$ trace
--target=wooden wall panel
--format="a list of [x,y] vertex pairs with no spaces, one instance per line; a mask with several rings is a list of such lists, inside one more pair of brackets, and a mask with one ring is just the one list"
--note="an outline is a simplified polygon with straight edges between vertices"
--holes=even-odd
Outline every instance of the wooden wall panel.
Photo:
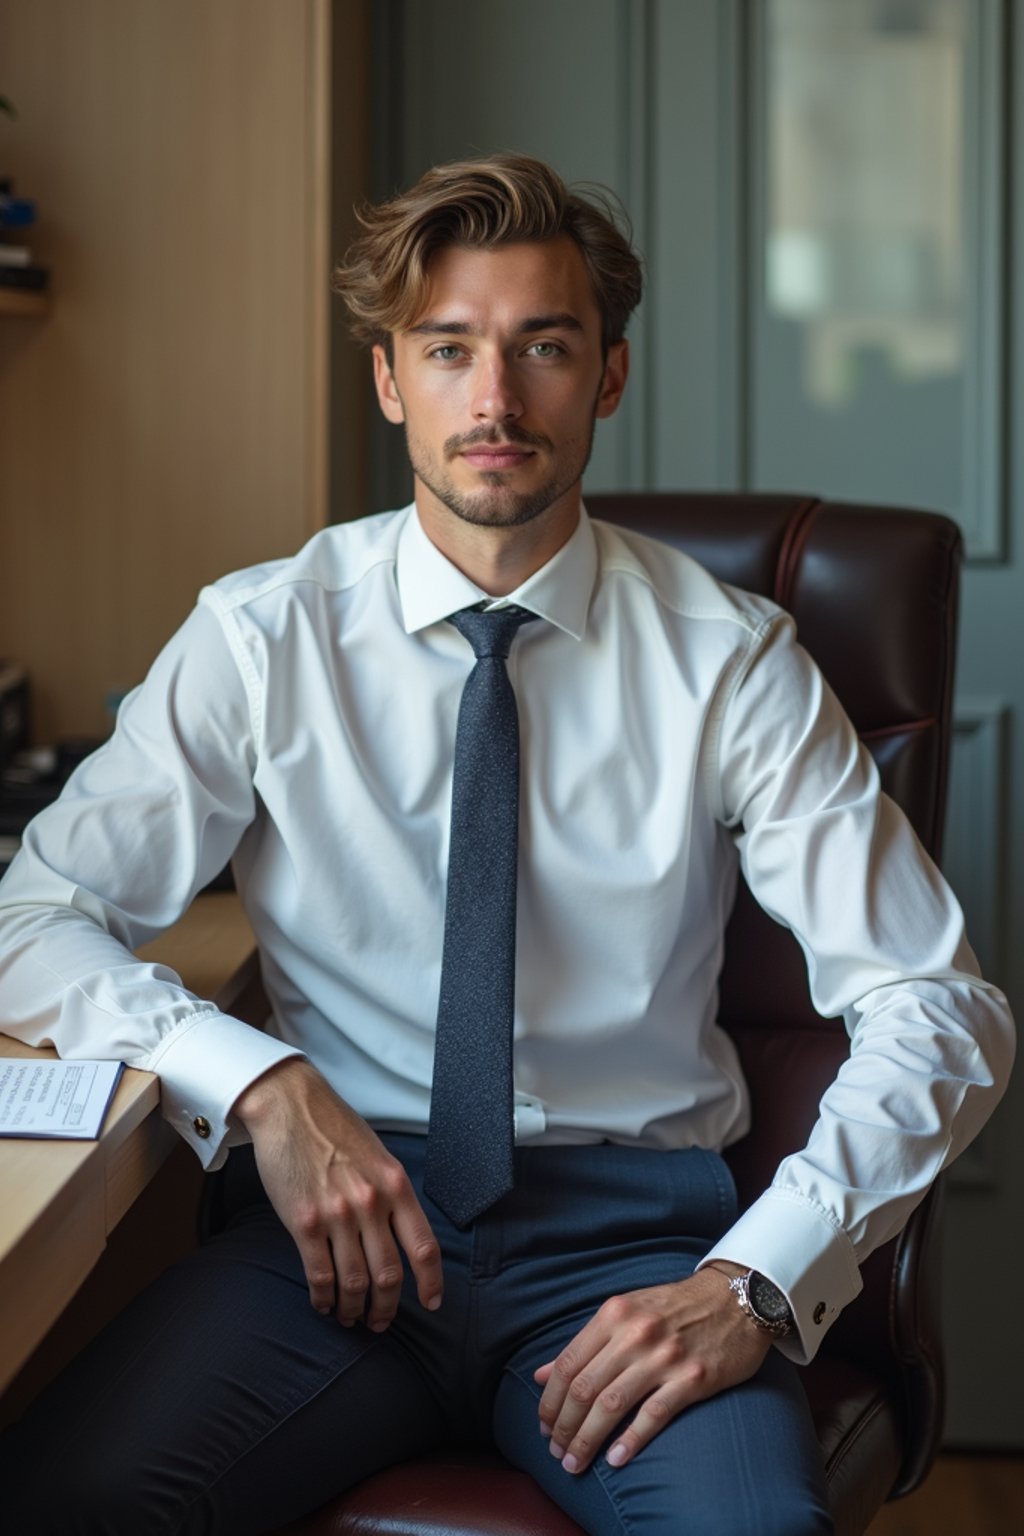
[[0,73],[20,120],[0,120],[0,170],[40,204],[37,250],[53,266],[54,308],[46,320],[0,319],[0,653],[28,663],[35,693],[35,738],[105,730],[104,695],[136,683],[203,583],[231,568],[287,553],[324,521],[326,496],[330,9],[324,0],[0,0]]
[[[334,258],[342,257],[359,230],[354,210],[371,196],[371,122],[372,73],[370,68],[373,0],[333,0],[332,15],[331,251]],[[331,298],[330,335],[330,456],[328,521],[346,521],[384,508],[373,502],[369,487],[371,422],[379,415],[368,350],[355,344],[349,335],[347,312],[340,297]]]

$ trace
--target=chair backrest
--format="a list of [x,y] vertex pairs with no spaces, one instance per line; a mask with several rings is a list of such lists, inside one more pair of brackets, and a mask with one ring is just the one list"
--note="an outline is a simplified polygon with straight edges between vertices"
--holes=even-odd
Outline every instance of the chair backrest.
[[[635,529],[682,549],[726,582],[769,596],[794,615],[800,639],[822,669],[878,765],[883,787],[904,810],[931,856],[940,854],[949,752],[961,538],[955,523],[938,514],[828,502],[800,495],[693,493],[633,493],[587,497],[591,514]],[[728,1155],[743,1199],[748,1202],[767,1186],[781,1158],[806,1143],[822,1093],[849,1051],[842,1023],[820,1019],[809,1000],[805,963],[794,938],[760,911],[742,884],[727,934],[720,994],[720,1019],[736,1040],[752,1096],[752,1131]],[[934,1453],[941,1427],[942,1385],[934,1299],[912,1321],[900,1309],[899,1278],[934,1232],[933,1200],[914,1217],[905,1235],[871,1257],[864,1269],[865,1290],[828,1335],[827,1348],[863,1361],[887,1380],[917,1421],[899,1482],[911,1487]]]

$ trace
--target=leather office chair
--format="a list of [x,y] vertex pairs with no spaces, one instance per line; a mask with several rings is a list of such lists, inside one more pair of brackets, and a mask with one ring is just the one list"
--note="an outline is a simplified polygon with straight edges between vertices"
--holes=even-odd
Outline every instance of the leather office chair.
[[[957,526],[939,515],[830,503],[796,495],[664,494],[588,497],[591,514],[641,530],[685,550],[721,578],[770,596],[794,614],[802,641],[821,666],[879,765],[884,788],[904,808],[925,846],[937,858],[942,830],[950,733],[960,542]],[[804,1378],[827,1467],[830,1495],[839,1536],[862,1534],[882,1503],[918,1487],[934,1460],[942,1425],[943,1379],[938,1327],[937,1190],[932,1190],[899,1237],[874,1254],[863,1268],[864,1291],[838,1320]],[[803,958],[792,936],[765,916],[742,886],[727,935],[720,1016],[737,1042],[752,1095],[753,1130],[727,1154],[744,1203],[763,1191],[783,1155],[805,1144],[822,1092],[848,1051],[842,1023],[822,1020],[810,1006]],[[580,1531],[526,1476],[494,1457],[453,1453],[406,1463],[373,1477],[289,1528],[288,1536],[573,1536]]]

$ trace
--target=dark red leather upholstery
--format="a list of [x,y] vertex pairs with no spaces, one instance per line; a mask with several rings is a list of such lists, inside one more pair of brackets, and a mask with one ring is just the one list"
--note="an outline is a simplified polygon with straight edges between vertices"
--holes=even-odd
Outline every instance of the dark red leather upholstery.
[[[928,850],[939,855],[948,759],[961,536],[951,520],[932,514],[830,503],[803,496],[665,493],[590,497],[591,514],[630,526],[684,549],[725,581],[772,596],[795,615],[801,639],[817,660],[878,762],[884,786],[906,811]],[[908,1492],[924,1478],[937,1449],[942,1417],[942,1371],[938,1329],[936,1226],[937,1192],[933,1190],[900,1237],[872,1256],[864,1268],[865,1290],[836,1323],[804,1379],[826,1461],[838,1536],[861,1534],[884,1499]],[[742,888],[728,932],[721,993],[721,1018],[737,1040],[752,1093],[754,1130],[728,1154],[743,1197],[751,1200],[767,1185],[781,1157],[803,1144],[816,1115],[818,1100],[848,1049],[842,1025],[818,1018],[810,1004],[802,955],[792,937],[766,917]],[[568,1536],[579,1530],[523,1475],[494,1458],[454,1454],[416,1461],[378,1475],[290,1529],[293,1536]]]

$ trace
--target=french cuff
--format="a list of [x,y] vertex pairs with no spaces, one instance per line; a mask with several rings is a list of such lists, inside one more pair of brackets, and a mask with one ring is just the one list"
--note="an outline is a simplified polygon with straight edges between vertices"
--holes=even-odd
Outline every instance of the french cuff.
[[159,1075],[161,1086],[161,1109],[165,1118],[193,1149],[207,1172],[221,1167],[231,1146],[249,1141],[245,1130],[229,1112],[243,1091],[259,1077],[282,1061],[304,1053],[226,1014],[214,1012],[200,1014],[178,1026],[144,1065]]
[[829,1327],[863,1287],[852,1243],[831,1213],[798,1192],[773,1186],[746,1210],[697,1267],[702,1268],[715,1258],[741,1264],[766,1276],[785,1294],[794,1315],[794,1329],[776,1342],[776,1348],[801,1365],[813,1360]]

